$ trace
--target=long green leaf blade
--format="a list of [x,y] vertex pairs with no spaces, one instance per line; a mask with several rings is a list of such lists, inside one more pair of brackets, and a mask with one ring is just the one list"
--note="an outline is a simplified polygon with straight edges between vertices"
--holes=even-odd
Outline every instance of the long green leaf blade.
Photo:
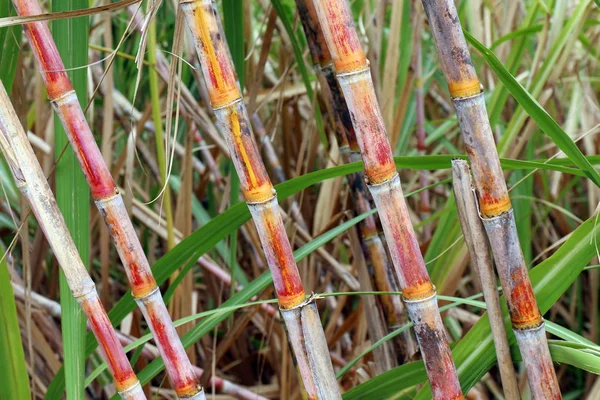
[[570,137],[537,101],[514,77],[502,64],[492,51],[475,39],[472,35],[465,31],[465,35],[467,39],[482,55],[498,77],[528,114],[565,154],[585,173],[587,177],[593,181],[596,186],[600,187],[600,176],[589,161],[582,153]]
[[[63,149],[68,146],[68,141],[59,119],[55,117],[55,151],[56,157],[62,156],[56,167],[56,199],[85,266],[89,265],[89,189],[74,152],[69,148],[63,153]],[[60,293],[62,312],[62,329],[67,399],[84,399],[86,324],[85,318],[77,302],[72,296],[64,275],[61,270],[60,275]],[[72,19],[60,19],[53,22],[52,27],[54,39],[67,69],[88,64],[88,36],[89,22],[87,17]],[[84,108],[87,97],[87,69],[76,69],[68,72],[79,99]],[[53,0],[52,5],[55,12],[87,8],[90,3],[86,0]]]
[[17,399],[27,399],[31,398],[28,376],[18,320],[16,306],[10,276],[3,246],[0,244],[0,284],[0,365],[2,365],[2,373],[0,373],[0,399],[7,399],[14,398]]

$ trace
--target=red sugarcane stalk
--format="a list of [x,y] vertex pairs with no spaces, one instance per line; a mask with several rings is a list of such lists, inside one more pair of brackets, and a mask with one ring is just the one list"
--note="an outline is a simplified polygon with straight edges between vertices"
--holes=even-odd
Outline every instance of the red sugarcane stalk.
[[[75,153],[79,161],[97,206],[108,228],[124,266],[130,283],[133,295],[141,309],[157,343],[173,388],[179,397],[185,398],[204,399],[204,394],[170,318],[159,289],[151,272],[149,264],[124,205],[123,201],[86,120],[61,58],[51,35],[46,21],[25,24],[25,30],[44,80],[50,100],[60,118]],[[19,15],[23,16],[41,14],[41,9],[36,0],[12,0]]]
[[27,199],[66,277],[68,285],[87,317],[91,328],[99,344],[103,356],[114,379],[116,388],[123,399],[146,399],[144,393],[98,296],[95,285],[84,266],[54,197],[41,168],[2,83],[0,81],[0,147],[8,162],[17,185]]
[[327,45],[332,57],[338,81],[344,93],[362,155],[369,187],[376,204],[409,315],[414,324],[416,336],[420,346],[434,399],[463,399],[462,393],[437,304],[435,288],[429,278],[403,195],[391,148],[374,91],[368,63],[360,44],[348,4],[343,0],[314,0]]
[[538,307],[519,242],[512,207],[487,113],[482,89],[473,65],[454,2],[450,0],[422,0],[440,59],[441,68],[445,76],[457,115],[468,155],[470,160],[479,202],[479,209],[495,259],[496,266],[508,305],[515,335],[526,367],[532,394],[535,399],[562,399],[545,334],[544,323]]
[[276,293],[291,345],[295,355],[304,387],[310,399],[340,399],[340,394],[314,298],[305,299],[305,292],[279,210],[276,194],[259,153],[233,65],[215,4],[209,0],[180,0],[180,5],[192,35],[208,91],[211,105],[218,121],[220,130],[225,138],[240,181],[240,187],[250,210],[272,275]]
[[[357,161],[361,159],[359,146],[344,95],[336,79],[333,69],[333,62],[326,43],[314,5],[312,0],[296,0],[298,10],[312,58],[313,63],[322,87],[323,95],[333,111],[337,139],[344,162],[348,163]],[[373,271],[373,278],[375,286],[379,291],[400,291],[393,275],[393,269],[383,243],[379,236],[377,215],[371,215],[359,224],[362,245],[369,270]],[[352,203],[356,213],[361,214],[371,211],[374,206],[373,201],[368,192],[363,173],[359,172],[347,175],[349,187],[352,197]],[[407,323],[404,307],[399,296],[384,296],[379,298],[389,329],[396,329]],[[407,362],[414,354],[417,349],[410,331],[407,331],[396,337],[395,343],[400,359]]]

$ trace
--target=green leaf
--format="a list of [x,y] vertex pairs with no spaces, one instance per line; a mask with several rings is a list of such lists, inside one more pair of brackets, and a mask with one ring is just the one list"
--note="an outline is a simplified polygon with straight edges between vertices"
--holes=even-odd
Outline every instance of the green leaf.
[[224,29],[227,40],[235,68],[237,73],[240,86],[243,91],[245,78],[244,67],[245,52],[244,43],[244,25],[243,4],[242,0],[229,0],[223,2],[223,9]]
[[532,33],[536,33],[541,31],[543,26],[540,24],[536,24],[538,25],[533,25],[524,27],[524,28],[513,31],[501,37],[493,42],[489,50],[493,50],[501,44],[507,41],[509,41],[518,37],[524,36],[528,35]]
[[[571,342],[557,341],[550,340],[549,343],[549,347],[552,358],[556,362],[568,364],[595,374],[600,374],[600,353],[591,349],[587,346],[577,345]],[[515,357],[515,359],[520,359],[520,357]]]
[[[4,29],[0,29],[0,79],[3,83],[6,89],[7,93],[11,93],[14,77],[17,70],[16,66],[20,50],[21,30],[20,26],[13,26]],[[14,12],[9,1],[5,1],[0,3],[0,18],[11,16]]]
[[467,40],[481,53],[498,77],[528,114],[539,126],[568,157],[576,165],[600,188],[600,176],[589,161],[581,152],[577,146],[569,136],[526,89],[518,82],[502,64],[495,54],[467,32],[465,32]]
[[[56,199],[84,264],[88,266],[90,256],[89,249],[89,213],[90,201],[89,188],[75,154],[71,149],[59,118],[55,117],[55,153],[58,158],[66,146],[67,148],[56,167]],[[62,334],[67,384],[67,399],[84,399],[86,320],[77,302],[73,297],[61,270],[60,275],[60,295],[62,311]],[[66,68],[79,67],[88,64],[88,37],[89,21],[88,17],[55,20],[52,25],[53,35]],[[67,71],[80,102],[84,108],[87,101],[87,68]],[[89,0],[52,0],[53,12],[73,10],[89,7]]]
[[27,399],[31,398],[29,386],[29,379],[25,362],[25,358],[21,336],[13,290],[6,260],[4,248],[2,244],[0,244],[0,292],[0,365],[2,365],[2,373],[0,373],[0,398],[5,399],[13,398],[18,399]]

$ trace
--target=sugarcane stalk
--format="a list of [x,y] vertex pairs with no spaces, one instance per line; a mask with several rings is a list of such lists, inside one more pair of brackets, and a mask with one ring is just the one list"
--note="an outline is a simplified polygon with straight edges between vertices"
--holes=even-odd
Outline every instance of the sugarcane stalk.
[[[361,160],[360,151],[344,95],[336,79],[333,68],[333,64],[317,15],[314,3],[310,0],[295,0],[312,59],[314,68],[321,84],[323,96],[333,112],[334,125],[339,148],[344,162],[349,163]],[[393,269],[383,243],[379,236],[377,215],[372,215],[359,223],[360,239],[368,269],[373,272],[373,282],[377,290],[386,292],[391,291],[400,291],[393,275]],[[362,171],[346,176],[351,194],[352,205],[357,215],[369,212],[374,207],[372,199],[368,192]],[[397,329],[408,322],[403,303],[398,296],[384,296],[379,298],[383,313],[386,318],[388,330]],[[416,351],[416,346],[410,331],[405,331],[394,339],[397,355],[401,361],[408,361]],[[375,341],[380,338],[371,338]]]
[[249,119],[215,4],[209,0],[179,0],[192,36],[208,90],[210,102],[217,119],[219,127],[226,141],[240,181],[240,188],[251,212],[272,276],[280,308],[288,333],[290,343],[296,358],[303,385],[310,399],[341,399],[340,393],[331,362],[325,337],[314,298],[305,299],[305,292],[279,210],[275,191],[267,173],[256,144]]
[[313,0],[327,45],[333,61],[337,79],[344,94],[361,152],[370,191],[376,205],[407,309],[415,330],[434,399],[462,399],[463,396],[437,304],[436,292],[427,272],[402,191],[392,152],[374,90],[368,62],[361,47],[348,4],[343,0]]
[[454,2],[450,0],[422,0],[434,39],[442,70],[445,76],[456,112],[473,173],[479,204],[479,211],[491,246],[501,283],[508,305],[514,331],[525,364],[533,399],[562,399],[546,338],[544,325],[531,284],[518,237],[512,208],[485,105],[484,95],[470,56]]
[[[51,102],[63,125],[89,185],[96,204],[107,226],[125,269],[135,299],[142,312],[157,343],[173,388],[180,398],[205,399],[204,393],[171,320],[141,245],[118,190],[90,129],[50,32],[46,21],[25,24],[25,30],[41,72]],[[41,8],[36,0],[12,0],[15,8],[20,16],[41,14]]]
[[77,300],[90,323],[91,328],[99,344],[103,356],[113,377],[117,390],[123,399],[147,399],[114,330],[97,293],[95,285],[84,266],[51,190],[13,107],[3,85],[0,81],[0,147],[9,165],[17,186],[28,201],[64,273],[73,297]]
[[472,183],[469,166],[465,160],[458,159],[452,161],[452,178],[458,213],[464,238],[473,266],[481,284],[495,346],[499,369],[505,398],[519,400],[520,393],[514,369],[504,323],[496,281],[484,228],[479,216],[475,192]]

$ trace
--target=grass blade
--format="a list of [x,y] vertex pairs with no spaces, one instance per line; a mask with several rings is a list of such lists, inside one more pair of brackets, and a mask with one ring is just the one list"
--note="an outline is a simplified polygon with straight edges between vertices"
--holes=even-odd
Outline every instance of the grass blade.
[[576,165],[585,173],[587,177],[593,181],[595,185],[600,187],[600,176],[589,161],[582,153],[570,137],[537,101],[514,77],[502,64],[495,54],[471,35],[465,31],[465,35],[467,39],[482,55],[498,77],[528,114],[553,141],[572,161]]
[[227,41],[229,47],[240,85],[243,91],[245,80],[245,73],[244,62],[245,56],[244,33],[244,25],[243,4],[242,0],[231,0],[223,2],[223,10],[224,28]]
[[[89,190],[75,154],[68,146],[68,140],[58,117],[55,117],[55,153],[58,163],[56,170],[56,198],[83,262],[88,268],[89,260]],[[80,399],[84,397],[85,359],[85,319],[76,300],[72,296],[63,273],[60,272],[60,294],[62,310],[62,330],[64,349],[64,362],[66,374],[67,399]],[[88,64],[88,37],[89,21],[87,16],[73,19],[60,19],[53,22],[52,29],[57,46],[67,69]],[[87,69],[76,69],[68,72],[78,96],[84,107],[87,97]],[[87,8],[90,3],[86,0],[53,0],[52,5],[55,12]]]
[[29,387],[29,380],[25,363],[25,359],[17,315],[15,301],[11,281],[5,256],[4,248],[0,244],[0,258],[3,260],[0,263],[0,322],[0,361],[3,371],[0,375],[0,398],[5,398],[30,399],[31,395]]
[[[19,26],[14,26],[0,30],[0,79],[3,82],[8,93],[11,93],[13,80],[17,70],[16,66],[20,49],[19,45],[21,38],[21,30]],[[3,2],[0,5],[0,18],[10,16],[13,12],[10,2]]]

